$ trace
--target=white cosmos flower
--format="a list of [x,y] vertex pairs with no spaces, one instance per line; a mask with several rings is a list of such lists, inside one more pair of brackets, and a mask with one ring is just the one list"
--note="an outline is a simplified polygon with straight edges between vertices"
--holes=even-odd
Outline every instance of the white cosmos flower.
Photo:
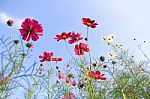
[[113,42],[115,38],[115,35],[113,33],[112,35],[104,36],[103,35],[102,40],[109,44]]

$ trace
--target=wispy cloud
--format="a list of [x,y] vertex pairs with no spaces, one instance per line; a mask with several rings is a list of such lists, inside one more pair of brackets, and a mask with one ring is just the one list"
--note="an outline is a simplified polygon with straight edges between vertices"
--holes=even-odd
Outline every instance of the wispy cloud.
[[3,12],[0,12],[0,23],[6,24],[7,21],[11,19],[12,20],[14,21],[14,27],[19,28],[20,28],[22,21],[23,23],[23,18],[15,18]]

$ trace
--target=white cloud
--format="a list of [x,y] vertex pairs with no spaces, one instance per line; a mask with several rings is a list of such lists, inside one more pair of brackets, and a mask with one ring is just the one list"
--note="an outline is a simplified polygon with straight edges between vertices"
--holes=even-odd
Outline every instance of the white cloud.
[[15,20],[13,18],[8,15],[4,13],[0,12],[0,22],[5,23],[9,20],[12,19],[10,20]]
[[23,18],[18,18],[20,19],[12,17],[9,15],[3,12],[0,12],[0,23],[6,24],[9,19],[10,21],[10,19],[14,21],[14,25],[16,28],[20,28],[21,26],[22,21],[23,23]]

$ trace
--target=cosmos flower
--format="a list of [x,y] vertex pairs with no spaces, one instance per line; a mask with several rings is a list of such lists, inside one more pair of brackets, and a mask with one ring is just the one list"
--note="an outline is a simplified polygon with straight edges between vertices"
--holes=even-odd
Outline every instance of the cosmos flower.
[[115,35],[113,33],[112,35],[104,36],[103,35],[102,40],[106,42],[108,44],[112,43],[114,41],[115,37]]
[[77,44],[74,49],[76,55],[84,55],[84,52],[89,52],[89,49],[87,44],[81,43],[79,44]]
[[143,73],[144,72],[144,68],[140,67],[139,66],[138,71],[139,73]]
[[72,86],[76,86],[77,84],[76,80],[72,80],[71,83]]
[[82,18],[82,20],[83,24],[87,26],[92,28],[96,28],[96,25],[99,25],[94,21],[96,20],[92,20],[89,18]]
[[70,38],[71,34],[71,32],[67,33],[68,32],[62,32],[60,35],[56,35],[55,39],[58,41],[62,40],[66,40],[66,39]]
[[66,83],[70,83],[71,81],[71,80],[67,75],[64,79]]
[[64,79],[65,77],[64,78],[64,73],[60,72],[58,72],[58,78],[60,79]]
[[24,22],[23,21],[21,27],[23,28],[18,30],[20,31],[20,32],[23,40],[28,41],[31,39],[34,41],[38,40],[41,35],[42,37],[43,33],[43,29],[42,25],[38,23],[39,22],[33,19],[27,18],[26,18]]
[[95,74],[95,79],[106,80],[106,77],[102,77],[105,75],[103,73],[102,75],[100,71],[96,71]]
[[93,72],[95,71],[88,70],[88,77],[97,79],[102,80],[106,80],[106,77],[102,77],[105,75],[103,74],[101,74],[101,72],[97,70],[98,71]]
[[76,33],[72,32],[70,38],[71,39],[67,42],[70,44],[74,44],[72,43],[78,42],[78,41],[83,39],[83,37],[81,37],[81,33],[74,34]]
[[51,61],[51,56],[52,58],[53,54],[52,52],[48,53],[50,52],[44,52],[43,55],[41,55],[38,57],[42,60],[39,61],[42,62],[47,61],[45,62]]

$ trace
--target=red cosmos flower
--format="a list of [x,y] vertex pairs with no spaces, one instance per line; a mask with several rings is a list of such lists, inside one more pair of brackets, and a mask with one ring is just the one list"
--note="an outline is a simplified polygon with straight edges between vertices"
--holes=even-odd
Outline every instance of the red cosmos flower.
[[39,56],[40,60],[41,58],[40,62],[49,61],[51,61],[51,56],[52,58],[53,54],[52,52],[48,53],[50,52],[44,52],[42,57],[42,55]]
[[52,61],[57,61],[55,62],[59,61],[62,61],[62,58],[52,58]]
[[21,27],[23,28],[18,30],[20,31],[20,32],[23,40],[28,41],[29,41],[31,37],[33,41],[35,41],[39,39],[39,37],[43,35],[42,31],[43,33],[43,28],[41,24],[38,24],[38,21],[34,20],[35,19],[26,18],[24,22],[23,21]]
[[88,48],[87,44],[81,43],[79,44],[77,44],[74,49],[76,55],[84,55],[84,52],[89,52],[89,48]]
[[101,72],[97,70],[98,71],[93,72],[95,71],[88,70],[88,76],[91,78],[93,78],[101,80],[106,80],[106,77],[102,77],[105,75],[103,74],[101,74]]
[[70,38],[71,34],[71,32],[67,33],[66,32],[62,32],[62,34],[58,35],[57,34],[55,39],[57,39],[57,41],[61,40],[65,40],[69,38]]
[[78,42],[78,41],[83,39],[83,37],[81,37],[81,33],[79,33],[75,34],[73,31],[70,37],[70,40],[67,42],[70,44],[74,44],[72,43]]
[[100,71],[96,71],[95,74],[95,79],[106,80],[106,77],[102,77],[106,74],[101,74],[101,72]]
[[96,20],[92,20],[89,18],[82,18],[82,20],[83,24],[89,27],[94,28],[97,26],[95,25],[99,25],[94,21]]

